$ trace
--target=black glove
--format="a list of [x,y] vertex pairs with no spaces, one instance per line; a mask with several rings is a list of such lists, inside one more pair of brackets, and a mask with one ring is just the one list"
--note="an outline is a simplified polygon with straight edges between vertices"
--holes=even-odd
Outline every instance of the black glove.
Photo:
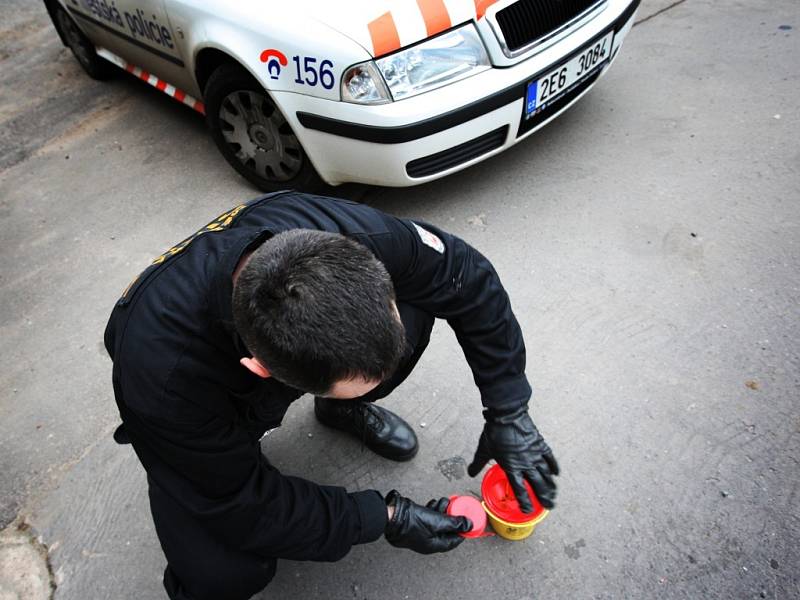
[[512,411],[504,412],[491,409],[484,410],[485,425],[473,460],[468,469],[468,473],[472,478],[479,473],[491,458],[496,460],[506,474],[522,511],[528,513],[532,512],[533,507],[523,482],[525,479],[529,482],[541,504],[546,508],[553,508],[556,495],[556,486],[553,477],[559,474],[559,468],[551,450],[540,434],[529,416],[527,405]]
[[389,543],[396,547],[407,548],[422,554],[429,554],[448,551],[453,549],[466,539],[457,534],[471,530],[473,525],[467,518],[462,516],[455,517],[444,514],[450,501],[446,498],[431,500],[425,508],[400,495],[395,489],[386,496],[386,506],[394,506],[394,515],[385,527],[385,536]]

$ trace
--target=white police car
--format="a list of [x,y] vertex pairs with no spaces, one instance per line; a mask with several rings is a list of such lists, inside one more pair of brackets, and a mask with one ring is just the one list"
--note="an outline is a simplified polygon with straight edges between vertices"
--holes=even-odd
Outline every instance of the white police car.
[[354,182],[405,187],[448,175],[510,147],[562,112],[592,86],[616,56],[641,0],[344,0],[338,3],[319,0],[258,1],[182,0],[44,0],[60,36],[92,78],[107,77],[112,62],[203,113],[221,153],[236,170],[261,189],[308,188],[321,179],[332,185]]

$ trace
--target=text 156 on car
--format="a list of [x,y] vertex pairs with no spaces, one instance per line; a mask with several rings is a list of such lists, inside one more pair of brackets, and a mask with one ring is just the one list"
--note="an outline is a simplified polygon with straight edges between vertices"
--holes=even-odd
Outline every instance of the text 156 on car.
[[640,0],[347,0],[335,4],[318,0],[294,0],[278,6],[275,2],[201,0],[44,0],[61,38],[91,77],[107,78],[114,63],[204,114],[220,152],[239,173],[263,190],[313,187],[322,180],[332,185],[353,182],[392,186],[408,186],[442,177],[505,150],[560,114],[589,89],[610,66],[631,26]]

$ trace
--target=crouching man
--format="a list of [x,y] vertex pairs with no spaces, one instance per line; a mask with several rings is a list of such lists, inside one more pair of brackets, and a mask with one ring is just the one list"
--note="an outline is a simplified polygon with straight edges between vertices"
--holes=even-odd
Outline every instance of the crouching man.
[[[371,542],[384,535],[390,544],[422,553],[444,552],[456,548],[472,525],[466,518],[446,516],[447,499],[434,500],[423,506],[393,490],[385,496],[374,490],[352,492],[281,474],[262,454],[260,440],[267,431],[278,426],[292,401],[311,392],[318,421],[354,436],[379,455],[392,460],[411,460],[419,449],[416,434],[404,420],[373,402],[386,396],[408,376],[428,344],[435,317],[446,319],[456,334],[481,394],[485,423],[469,473],[474,478],[492,458],[506,471],[523,511],[533,510],[523,482],[528,480],[544,507],[553,507],[558,464],[528,415],[530,388],[525,375],[525,351],[521,333],[500,280],[489,261],[463,241],[432,226],[396,218],[352,202],[288,192],[263,197],[229,211],[155,260],[127,289],[114,308],[105,333],[105,345],[112,359],[114,392],[123,424],[114,435],[119,443],[131,443],[147,474],[151,509],[158,537],[168,562],[163,582],[170,599],[246,599],[266,586],[274,575],[277,559],[337,561],[355,544]],[[308,442],[304,437],[297,442],[299,453]]]

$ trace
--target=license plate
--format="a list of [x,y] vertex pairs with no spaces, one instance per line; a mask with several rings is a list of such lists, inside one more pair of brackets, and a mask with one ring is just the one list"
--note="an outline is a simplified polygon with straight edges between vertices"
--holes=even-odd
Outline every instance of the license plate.
[[565,93],[576,83],[580,81],[601,67],[610,59],[613,37],[613,31],[602,38],[584,48],[571,60],[562,64],[544,76],[528,83],[526,96],[525,119],[545,109],[547,105],[556,100]]

